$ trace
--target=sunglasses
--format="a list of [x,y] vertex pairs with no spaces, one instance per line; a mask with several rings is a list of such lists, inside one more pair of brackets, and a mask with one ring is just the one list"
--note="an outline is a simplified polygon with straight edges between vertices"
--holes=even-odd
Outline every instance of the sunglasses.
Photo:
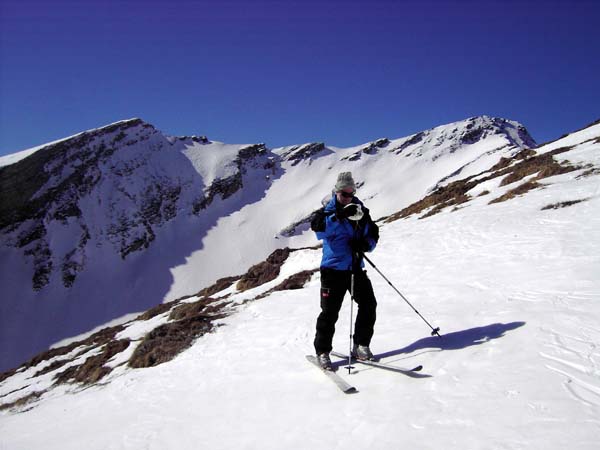
[[342,191],[340,191],[341,196],[345,198],[353,198],[355,194],[355,191],[354,191],[350,193]]

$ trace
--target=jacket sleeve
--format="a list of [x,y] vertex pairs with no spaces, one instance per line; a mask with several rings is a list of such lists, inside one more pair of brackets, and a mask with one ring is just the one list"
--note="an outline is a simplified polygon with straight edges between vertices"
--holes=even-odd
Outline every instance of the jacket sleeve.
[[367,253],[374,250],[378,242],[379,238],[379,227],[374,223],[369,215],[368,215],[364,231],[363,237],[368,245]]
[[332,236],[336,234],[340,226],[340,223],[335,214],[336,213],[324,213],[323,221],[322,224],[322,228],[316,232],[317,239],[321,240]]

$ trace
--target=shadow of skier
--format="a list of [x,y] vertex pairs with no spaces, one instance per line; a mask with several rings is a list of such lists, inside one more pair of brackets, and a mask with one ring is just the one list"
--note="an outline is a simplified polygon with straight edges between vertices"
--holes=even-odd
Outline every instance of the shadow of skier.
[[493,339],[497,339],[504,336],[506,332],[522,327],[526,322],[519,321],[504,324],[498,323],[488,325],[450,333],[442,335],[442,338],[436,337],[429,337],[421,339],[403,348],[376,355],[377,358],[385,358],[414,352],[418,350],[431,349],[440,351],[447,350],[457,350],[469,347],[483,344]]

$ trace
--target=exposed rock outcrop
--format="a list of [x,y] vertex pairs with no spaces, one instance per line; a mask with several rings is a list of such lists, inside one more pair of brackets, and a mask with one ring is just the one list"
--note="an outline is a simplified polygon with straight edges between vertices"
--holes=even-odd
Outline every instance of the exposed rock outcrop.
[[283,161],[292,161],[292,166],[294,166],[305,160],[309,160],[317,155],[332,152],[329,150],[328,152],[324,143],[320,142],[321,143],[311,143],[298,146],[293,146],[280,155]]

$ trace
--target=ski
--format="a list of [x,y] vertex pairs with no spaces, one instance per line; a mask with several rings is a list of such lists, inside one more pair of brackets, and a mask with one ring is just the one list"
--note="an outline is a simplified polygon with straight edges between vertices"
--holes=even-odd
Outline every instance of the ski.
[[[411,376],[412,375],[418,375],[414,372],[419,372],[424,368],[420,365],[410,369],[387,364],[376,361],[364,360],[360,360],[352,357],[352,362],[363,364],[379,368]],[[339,358],[343,359],[348,360],[348,356],[338,352],[332,351],[330,354]]]
[[354,393],[358,392],[356,388],[348,383],[340,376],[336,373],[332,371],[324,370],[320,367],[316,357],[313,355],[306,355],[306,359],[316,366],[320,370],[328,376],[328,378],[332,380],[341,391],[347,394]]

